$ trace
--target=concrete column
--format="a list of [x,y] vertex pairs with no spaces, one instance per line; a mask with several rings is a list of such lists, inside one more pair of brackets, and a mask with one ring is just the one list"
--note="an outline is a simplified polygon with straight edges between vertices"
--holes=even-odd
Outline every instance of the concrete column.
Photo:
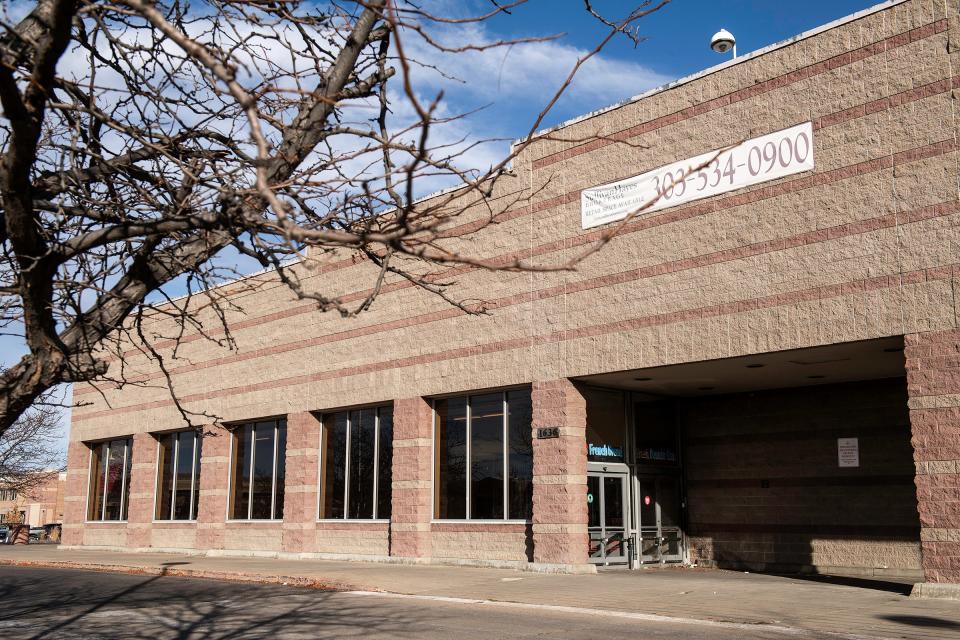
[[[591,570],[588,560],[587,510],[586,400],[580,391],[568,378],[551,381],[534,383],[532,390],[533,468],[533,557],[535,563],[567,570]],[[543,427],[560,427],[559,438],[536,439],[536,430]]]
[[61,543],[65,545],[83,545],[83,537],[89,475],[90,449],[80,441],[71,441],[68,446],[67,459],[67,477],[64,490],[64,504],[63,527]]
[[285,485],[282,551],[292,553],[299,553],[313,549],[314,543],[318,502],[318,476],[319,442],[321,424],[319,417],[309,411],[287,415],[287,431],[285,469]]
[[127,511],[127,531],[126,546],[133,549],[151,547],[151,531],[153,515],[156,472],[157,440],[150,433],[138,433],[132,437],[132,461],[130,472]]
[[229,461],[231,433],[224,428],[209,426],[204,428],[202,443],[199,482],[199,500],[197,512],[197,548],[208,550],[223,549],[225,521],[228,501],[229,481]]
[[912,438],[916,468],[917,497],[921,528],[922,561],[926,583],[915,585],[914,595],[960,597],[960,330],[912,334],[904,337]]
[[390,555],[413,558],[429,558],[431,554],[430,522],[432,517],[431,509],[432,467],[432,407],[423,397],[395,400],[394,407],[393,424],[392,501]]

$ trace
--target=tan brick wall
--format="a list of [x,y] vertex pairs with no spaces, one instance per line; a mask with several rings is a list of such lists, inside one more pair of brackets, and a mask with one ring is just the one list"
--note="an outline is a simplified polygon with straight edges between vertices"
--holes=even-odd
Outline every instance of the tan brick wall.
[[[677,406],[683,433],[691,559],[704,564],[755,570],[839,572],[863,575],[920,576],[920,522],[918,518],[905,379],[889,380],[739,394],[678,401]],[[837,438],[858,437],[860,467],[839,468]]]
[[[543,136],[516,160],[513,174],[499,182],[490,203],[498,223],[476,231],[487,207],[477,206],[456,222],[475,232],[448,245],[506,263],[518,257],[558,265],[581,253],[606,231],[580,229],[579,191],[804,121],[814,123],[816,170],[642,216],[626,225],[621,234],[572,272],[500,273],[466,267],[431,269],[457,299],[486,300],[490,313],[473,318],[397,278],[389,278],[375,306],[356,318],[320,313],[263,275],[230,286],[243,310],[229,310],[236,351],[192,335],[168,361],[185,406],[233,421],[320,411],[337,407],[556,380],[586,375],[897,335],[954,330],[958,326],[954,289],[960,254],[955,235],[960,213],[956,192],[958,157],[954,93],[960,83],[960,26],[955,7],[935,0],[910,0],[564,127],[561,136]],[[73,411],[72,441],[180,427],[181,421],[155,366],[133,350],[126,370],[156,385],[119,389],[101,384],[104,396],[78,387],[76,399],[91,403]],[[425,409],[422,400],[397,400],[398,432],[406,432],[396,450],[391,555],[428,558],[432,553],[429,525],[429,422],[413,418]],[[228,449],[209,453],[205,442],[197,546],[216,549],[247,543],[224,528]],[[366,261],[342,252],[300,271],[308,288],[356,302],[373,286],[376,270]],[[321,549],[321,533],[308,517],[311,453],[297,459],[301,495],[287,495],[300,516],[279,526],[280,549]],[[557,515],[557,559],[578,556],[562,527],[581,527],[580,514]],[[69,478],[85,482],[86,462],[74,457]],[[217,318],[205,311],[201,320],[216,335]],[[535,523],[532,536],[549,534]]]
[[586,401],[581,391],[570,380],[563,379],[548,382],[534,383],[532,393],[533,428],[560,427],[559,438],[534,439],[533,517],[534,562],[549,564],[583,564],[587,557],[587,512]]
[[917,471],[916,487],[921,527],[923,566],[926,582],[960,582],[960,336],[960,331],[943,331],[906,336],[906,353],[910,413],[913,435],[912,439]]
[[432,408],[424,398],[416,397],[395,400],[393,411],[393,442],[391,528],[391,542],[390,555],[402,557],[429,558],[431,554],[430,528],[432,501]]

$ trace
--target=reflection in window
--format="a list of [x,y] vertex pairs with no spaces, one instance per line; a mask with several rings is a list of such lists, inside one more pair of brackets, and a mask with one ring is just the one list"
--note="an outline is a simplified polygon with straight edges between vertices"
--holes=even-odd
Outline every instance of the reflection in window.
[[159,439],[159,447],[157,497],[155,518],[159,520],[196,520],[198,503],[198,488],[201,439],[196,431],[190,430],[161,435]]
[[434,516],[439,519],[529,519],[532,511],[532,466],[531,405],[529,389],[435,400],[435,441]]
[[91,521],[115,521],[126,520],[129,497],[129,481],[132,462],[132,439],[124,438],[96,444],[91,447],[91,468],[89,482],[88,508],[87,519]]
[[286,420],[278,419],[244,424],[234,429],[231,468],[231,518],[236,519],[282,519],[284,494],[286,435]]
[[392,406],[350,410],[325,415],[322,422],[321,441],[321,478],[319,516],[324,519],[385,519],[390,517],[392,492]]

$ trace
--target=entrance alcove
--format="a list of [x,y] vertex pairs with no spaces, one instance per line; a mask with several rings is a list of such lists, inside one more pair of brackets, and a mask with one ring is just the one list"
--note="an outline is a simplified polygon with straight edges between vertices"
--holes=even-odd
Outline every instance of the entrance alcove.
[[[611,536],[610,526],[596,531],[596,508],[591,510],[592,561],[602,564],[641,564],[682,561],[710,566],[772,572],[829,574],[912,579],[922,575],[914,468],[901,336],[883,339],[597,375],[579,379],[586,386],[588,439],[594,455],[588,457],[592,488],[611,473],[622,473],[624,516],[622,553],[599,553],[598,542]],[[604,459],[595,455],[611,451],[595,446],[616,442],[613,425],[622,427],[623,460]]]

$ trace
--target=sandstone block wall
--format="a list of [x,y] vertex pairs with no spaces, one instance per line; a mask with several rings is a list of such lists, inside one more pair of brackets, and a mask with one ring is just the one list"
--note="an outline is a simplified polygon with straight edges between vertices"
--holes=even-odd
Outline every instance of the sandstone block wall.
[[[430,430],[422,397],[525,384],[546,390],[555,381],[587,375],[891,336],[949,332],[958,329],[955,284],[960,254],[955,232],[960,218],[955,94],[960,85],[960,21],[955,4],[932,0],[908,0],[576,122],[542,135],[515,160],[513,173],[497,183],[489,202],[472,208],[453,223],[468,234],[448,244],[505,264],[519,258],[560,265],[600,238],[606,229],[581,230],[579,203],[581,189],[616,181],[675,161],[808,121],[814,126],[815,170],[641,216],[573,272],[501,273],[464,266],[432,269],[436,279],[457,282],[450,295],[486,301],[490,313],[472,317],[398,278],[389,277],[375,306],[356,318],[320,313],[265,274],[223,288],[241,304],[226,313],[238,348],[232,351],[197,335],[187,335],[173,359],[173,342],[158,340],[185,406],[233,421],[298,415],[375,402],[395,402],[398,436],[394,465],[394,514],[390,526],[388,554],[419,559],[435,555],[430,524]],[[78,386],[72,421],[66,536],[75,543],[127,545],[126,535],[143,525],[82,525],[87,466],[82,442],[183,426],[156,366],[131,344],[126,372],[149,385],[118,388],[111,384]],[[320,543],[321,531],[304,515],[312,504],[310,436],[291,458],[298,494],[289,496],[298,520],[285,521],[272,539],[260,539],[255,526],[225,522],[229,448],[223,435],[204,443],[200,513],[195,536],[181,536],[199,548],[330,549],[347,542]],[[573,432],[581,419],[569,417],[570,440],[544,445],[541,468],[558,467],[535,481],[541,512],[533,524],[534,558],[549,562],[579,558],[585,516],[575,508],[584,472],[574,458]],[[301,269],[304,283],[322,294],[357,302],[374,286],[377,269],[359,256],[338,254]],[[366,553],[383,552],[378,526],[362,531]],[[513,530],[505,532],[513,557],[528,553]],[[222,332],[212,311],[199,314],[214,336]],[[950,551],[950,541],[930,539],[930,550]],[[458,543],[445,531],[438,550]],[[174,335],[161,318],[154,334]],[[492,209],[497,224],[480,224]],[[551,484],[544,478],[560,475],[570,480]]]
[[913,334],[906,338],[906,355],[914,456],[917,470],[916,489],[920,517],[924,575],[927,582],[960,582],[960,330]]
[[[920,577],[920,521],[918,517],[905,379],[887,380],[761,392],[685,400],[678,404],[684,444],[691,559],[704,564],[743,569]],[[860,467],[838,467],[837,438],[858,438]]]

